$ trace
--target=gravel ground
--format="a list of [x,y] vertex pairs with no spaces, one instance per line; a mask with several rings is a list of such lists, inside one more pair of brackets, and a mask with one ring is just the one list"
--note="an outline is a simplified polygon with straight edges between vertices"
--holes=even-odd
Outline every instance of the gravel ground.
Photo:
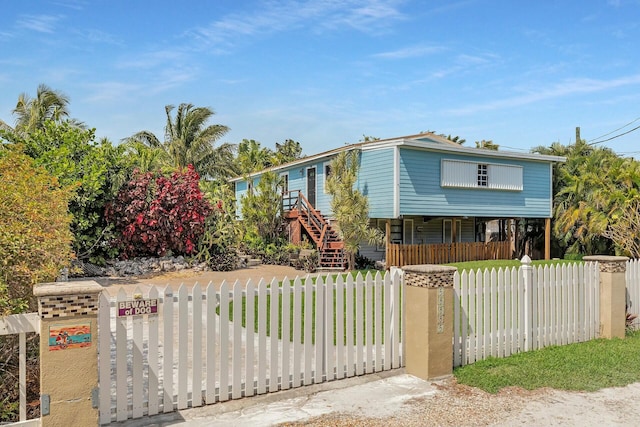
[[390,427],[395,426],[580,426],[609,426],[613,425],[636,426],[640,423],[640,408],[637,404],[637,396],[640,391],[640,382],[624,387],[604,389],[593,393],[564,391],[549,389],[541,389],[530,391],[514,387],[504,389],[496,394],[490,394],[478,389],[457,384],[454,379],[433,383],[438,391],[432,395],[410,399],[403,404],[392,414],[382,417],[369,417],[352,413],[332,413],[292,423],[283,423],[278,426],[333,426],[337,427],[356,426]]
[[521,410],[529,400],[539,398],[549,392],[545,390],[540,390],[532,392],[514,388],[506,389],[495,395],[489,394],[479,389],[457,384],[454,378],[433,383],[437,390],[434,394],[422,397],[415,397],[403,403],[394,412],[383,417],[375,417],[359,416],[352,413],[333,413],[294,423],[288,423],[278,424],[282,426],[334,426],[338,427],[355,426],[390,427],[395,426],[484,426],[493,424],[500,421]]

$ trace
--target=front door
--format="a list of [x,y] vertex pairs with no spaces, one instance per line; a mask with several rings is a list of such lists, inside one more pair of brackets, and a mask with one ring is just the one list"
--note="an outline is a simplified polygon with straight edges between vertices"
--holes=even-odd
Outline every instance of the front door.
[[307,198],[310,204],[315,208],[316,202],[316,168],[312,167],[307,169]]

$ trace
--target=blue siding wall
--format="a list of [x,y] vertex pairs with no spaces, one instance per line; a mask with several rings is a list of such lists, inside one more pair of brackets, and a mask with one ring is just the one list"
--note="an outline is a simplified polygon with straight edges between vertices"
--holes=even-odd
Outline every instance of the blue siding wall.
[[[499,217],[550,217],[551,188],[550,183],[550,163],[515,159],[505,159],[465,156],[452,153],[442,153],[400,148],[400,215]],[[505,191],[482,189],[443,188],[440,184],[441,162],[442,158],[516,165],[523,167],[523,191]]]
[[[324,165],[329,163],[331,159],[324,161],[316,161],[297,165],[275,171],[278,176],[288,173],[288,187],[290,191],[299,190],[307,197],[307,170],[312,167],[316,167],[316,209],[322,210],[323,215],[330,216],[330,205],[329,207],[330,197],[324,192]],[[240,202],[241,198],[245,196],[247,192],[247,184],[244,179],[235,183],[236,187],[235,194],[237,202],[236,205],[236,215],[241,220]],[[255,187],[259,181],[259,175],[252,177]]]
[[393,209],[394,205],[394,147],[379,150],[365,151],[361,152],[361,161],[358,185],[359,190],[368,197],[369,203],[369,216],[372,218],[392,218],[394,213]]
[[241,198],[247,194],[247,181],[240,181],[235,183],[235,200],[236,198],[235,207],[235,214],[238,219],[242,219],[241,204]]

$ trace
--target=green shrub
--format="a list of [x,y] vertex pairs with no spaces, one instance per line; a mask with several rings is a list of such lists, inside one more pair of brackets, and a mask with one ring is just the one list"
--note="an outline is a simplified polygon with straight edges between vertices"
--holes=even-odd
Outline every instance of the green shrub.
[[234,247],[236,238],[235,222],[230,212],[225,209],[223,202],[219,200],[213,206],[211,214],[207,218],[204,225],[204,231],[198,243],[198,250],[196,258],[202,262],[206,262],[209,267],[215,271],[229,271],[237,268],[238,258]]
[[68,209],[72,216],[71,229],[74,237],[72,245],[77,257],[101,264],[106,260],[118,255],[114,248],[106,244],[111,236],[112,229],[106,222],[104,216],[105,205],[115,196],[119,186],[126,178],[131,171],[130,161],[124,155],[125,146],[114,146],[106,139],[95,142],[95,129],[84,129],[74,126],[68,122],[45,121],[43,127],[15,137],[14,141],[23,149],[24,153],[34,159],[36,165],[41,166],[58,179],[62,186],[73,188]]
[[72,254],[70,245],[72,238],[69,226],[71,218],[67,210],[71,193],[69,189],[61,188],[57,179],[41,168],[35,166],[31,158],[13,149],[0,149],[0,315],[23,312],[36,309],[32,294],[33,284],[55,280],[62,268],[69,265]]

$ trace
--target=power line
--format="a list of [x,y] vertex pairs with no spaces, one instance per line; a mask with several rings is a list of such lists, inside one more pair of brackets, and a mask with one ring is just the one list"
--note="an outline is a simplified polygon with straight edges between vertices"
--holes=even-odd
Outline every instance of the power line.
[[640,126],[638,126],[634,128],[622,133],[609,138],[604,140],[592,142],[591,142],[586,145],[593,145],[609,141],[625,135],[630,133],[636,130],[640,129]]
[[634,123],[639,120],[640,120],[640,116],[632,121],[610,132],[600,136],[587,141],[587,143],[594,141],[612,134],[613,133],[618,131]]

